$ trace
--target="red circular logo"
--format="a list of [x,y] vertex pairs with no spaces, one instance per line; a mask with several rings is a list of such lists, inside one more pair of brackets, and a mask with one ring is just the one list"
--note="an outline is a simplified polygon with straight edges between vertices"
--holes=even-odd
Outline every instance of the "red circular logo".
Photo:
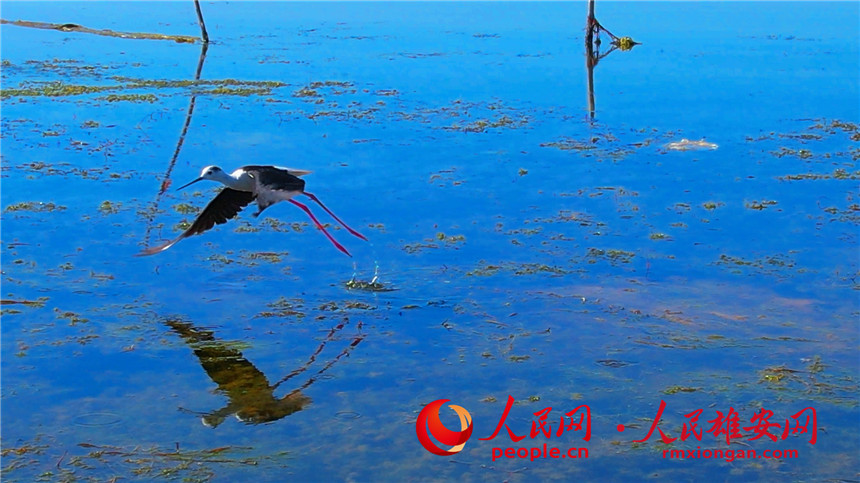
[[[442,405],[450,401],[446,399],[440,399],[427,404],[419,414],[416,424],[416,430],[418,438],[423,447],[433,454],[440,455],[452,455],[460,452],[471,435],[473,429],[471,416],[467,410],[457,405],[448,405],[459,415],[461,426],[461,431],[452,431],[446,428],[442,423],[439,416],[439,411]],[[452,447],[446,450],[439,447],[431,440],[429,434],[441,443]]]

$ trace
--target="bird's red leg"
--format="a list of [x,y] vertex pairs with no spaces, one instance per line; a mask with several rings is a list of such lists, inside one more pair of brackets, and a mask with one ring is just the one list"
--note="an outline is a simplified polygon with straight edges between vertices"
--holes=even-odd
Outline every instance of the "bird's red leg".
[[340,219],[321,202],[316,196],[311,193],[307,192],[302,193],[310,198],[318,204],[331,216],[353,235],[363,240],[368,241],[366,237],[351,228],[347,225]]
[[287,200],[301,209],[307,213],[314,223],[335,246],[341,251],[347,255],[351,257],[351,254],[339,243],[335,240],[321,224],[318,220],[309,209],[306,205],[303,204],[292,199]]

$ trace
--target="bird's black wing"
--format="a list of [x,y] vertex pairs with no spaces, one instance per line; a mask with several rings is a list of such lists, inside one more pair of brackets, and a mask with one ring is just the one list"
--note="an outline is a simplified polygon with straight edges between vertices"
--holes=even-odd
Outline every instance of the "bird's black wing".
[[166,250],[183,239],[206,231],[218,224],[222,224],[234,217],[246,206],[254,200],[256,195],[250,192],[240,191],[225,187],[204,209],[191,226],[175,239],[164,244],[144,250],[137,256],[150,255]]
[[258,186],[265,189],[287,191],[303,191],[305,186],[305,181],[298,177],[291,174],[285,170],[270,166],[246,166],[242,168],[252,176],[257,178]]
[[255,194],[250,192],[236,190],[229,188],[224,188],[205,208],[195,221],[180,237],[183,238],[203,233],[218,224],[223,224],[237,215],[241,210],[255,199]]

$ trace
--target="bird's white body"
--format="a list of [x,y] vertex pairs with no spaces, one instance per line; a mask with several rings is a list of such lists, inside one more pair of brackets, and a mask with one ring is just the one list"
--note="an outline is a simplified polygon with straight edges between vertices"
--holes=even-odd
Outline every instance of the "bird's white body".
[[242,191],[256,192],[256,183],[254,179],[249,173],[244,171],[244,169],[240,168],[228,175],[223,171],[217,171],[221,175],[214,180],[219,181],[229,187]]
[[268,207],[278,202],[290,200],[303,192],[304,182],[296,178],[311,173],[311,171],[275,166],[247,166],[239,168],[229,174],[217,166],[206,166],[201,172],[200,177],[192,183],[202,180],[210,180],[219,182],[234,190],[247,192],[255,194],[258,210],[253,216],[258,216]]
[[178,189],[180,190],[190,185],[203,180],[210,180],[220,182],[226,186],[206,207],[189,228],[175,239],[159,246],[146,249],[139,255],[150,255],[164,251],[184,238],[207,231],[217,224],[224,223],[235,216],[246,206],[256,200],[259,210],[252,215],[257,217],[268,207],[280,201],[288,201],[303,210],[323,233],[340,251],[350,256],[348,250],[334,239],[305,205],[293,199],[300,194],[311,198],[348,231],[355,236],[366,241],[365,237],[348,226],[324,205],[314,194],[304,191],[305,183],[300,177],[311,173],[311,171],[274,166],[250,165],[238,169],[229,174],[217,166],[207,166],[202,171],[200,177]]
[[[199,180],[210,180],[217,181],[235,190],[250,192],[255,193],[260,196],[267,191],[265,187],[260,185],[257,179],[251,171],[246,171],[245,168],[239,168],[229,174],[216,166],[208,166],[202,169]],[[275,166],[270,167],[275,169],[280,170],[290,175],[298,177],[306,175],[311,173],[311,171],[298,169]],[[276,198],[279,200],[283,198]]]

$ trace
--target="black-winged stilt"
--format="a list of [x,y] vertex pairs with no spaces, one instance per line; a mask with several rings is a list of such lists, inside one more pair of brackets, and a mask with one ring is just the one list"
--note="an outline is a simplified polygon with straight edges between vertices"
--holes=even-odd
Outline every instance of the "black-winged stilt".
[[268,207],[280,201],[286,200],[304,210],[313,222],[340,251],[351,256],[344,246],[337,242],[312,213],[307,206],[293,199],[297,195],[301,194],[310,198],[319,205],[351,234],[366,241],[368,239],[348,226],[323,204],[314,194],[304,191],[305,181],[298,177],[311,173],[310,171],[272,166],[244,166],[228,174],[217,166],[207,166],[202,171],[200,177],[182,186],[179,190],[203,180],[218,181],[226,186],[205,208],[190,227],[176,238],[164,244],[144,250],[138,256],[150,255],[162,252],[185,238],[205,232],[217,224],[222,224],[236,216],[243,208],[253,201],[257,200],[258,210],[252,215],[257,217]]

